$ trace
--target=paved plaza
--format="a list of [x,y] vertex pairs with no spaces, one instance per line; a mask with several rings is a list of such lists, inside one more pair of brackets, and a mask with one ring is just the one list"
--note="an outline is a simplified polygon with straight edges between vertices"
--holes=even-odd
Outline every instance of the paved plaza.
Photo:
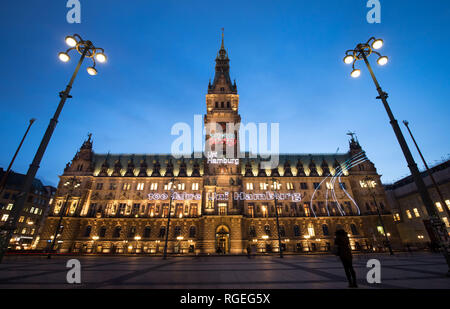
[[[114,257],[110,256],[60,256],[47,260],[45,256],[6,256],[0,267],[0,288],[163,288],[167,289],[180,288],[186,289],[205,288],[223,288],[262,289],[266,288],[297,289],[347,288],[344,271],[337,257],[320,255],[289,255],[281,259],[276,256],[257,256],[249,259],[245,256],[179,257],[170,257],[165,261],[161,257],[133,256]],[[392,257],[388,255],[355,255],[354,262],[360,288],[411,288],[446,289],[450,288],[450,278],[445,276],[447,269],[444,259],[441,254],[419,253],[399,253]],[[66,279],[67,270],[66,262],[74,257],[81,262],[81,284],[67,284]],[[370,284],[366,282],[367,261],[373,258],[379,259],[381,263],[381,284]]]

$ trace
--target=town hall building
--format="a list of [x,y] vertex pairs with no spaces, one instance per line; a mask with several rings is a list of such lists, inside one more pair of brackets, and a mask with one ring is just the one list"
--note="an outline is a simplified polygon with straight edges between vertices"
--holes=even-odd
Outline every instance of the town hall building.
[[[400,241],[379,175],[354,135],[350,135],[348,151],[344,153],[304,154],[280,154],[277,166],[265,169],[261,156],[226,157],[227,153],[214,149],[218,144],[233,146],[236,154],[239,150],[239,132],[235,131],[221,136],[212,130],[206,133],[206,143],[210,148],[200,157],[176,158],[169,154],[101,154],[94,151],[92,136],[88,137],[60,177],[60,182],[47,220],[40,237],[38,249],[48,249],[56,234],[55,248],[58,252],[120,254],[162,254],[168,232],[168,254],[243,254],[249,248],[258,253],[280,252],[278,235],[285,253],[330,252],[335,231],[342,228],[348,233],[353,251],[383,250],[387,238],[395,248]],[[215,75],[207,87],[205,125],[215,123],[225,128],[228,124],[239,125],[241,121],[239,110],[239,98],[236,82],[231,82],[229,58],[222,39],[222,44],[216,58]]]

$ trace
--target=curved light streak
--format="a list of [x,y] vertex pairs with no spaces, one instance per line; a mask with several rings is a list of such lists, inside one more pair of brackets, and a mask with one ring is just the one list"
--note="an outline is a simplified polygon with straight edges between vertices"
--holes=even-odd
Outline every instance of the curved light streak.
[[[336,196],[334,188],[337,177],[339,177],[339,183],[340,181],[340,177],[343,173],[343,169],[340,165],[335,171],[335,175],[332,177],[331,184],[331,188],[333,199],[336,202],[337,208],[343,217],[345,215],[345,211],[341,206]],[[347,170],[367,160],[367,157],[366,157],[364,152],[363,151],[350,158],[343,163],[345,169]],[[354,203],[358,210],[359,212],[359,207]],[[345,189],[341,187],[341,188],[345,193]]]

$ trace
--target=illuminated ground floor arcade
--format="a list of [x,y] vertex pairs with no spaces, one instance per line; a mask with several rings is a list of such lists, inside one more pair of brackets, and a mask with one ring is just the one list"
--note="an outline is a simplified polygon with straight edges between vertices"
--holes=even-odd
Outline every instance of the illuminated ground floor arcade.
[[[171,218],[167,253],[192,255],[207,254],[246,254],[248,248],[253,253],[265,254],[279,252],[278,231],[275,218],[250,218],[237,215],[233,216],[204,216],[197,218]],[[80,218],[68,217],[63,219],[61,232],[57,237],[55,249],[60,253],[99,254],[163,254],[167,226],[167,218]],[[381,227],[377,216],[347,216],[343,217],[319,217],[315,218],[297,217],[280,217],[280,227],[281,245],[285,253],[321,253],[331,252],[333,244],[335,231],[342,228],[348,232],[352,249],[356,251],[384,251],[385,232]],[[37,249],[44,250],[50,247],[59,217],[49,217],[38,243]],[[400,248],[400,240],[391,216],[383,216],[387,236],[394,248]]]

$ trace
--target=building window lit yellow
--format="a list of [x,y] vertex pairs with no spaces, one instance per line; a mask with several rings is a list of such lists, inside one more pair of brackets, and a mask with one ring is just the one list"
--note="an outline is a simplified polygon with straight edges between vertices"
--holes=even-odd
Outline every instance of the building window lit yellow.
[[450,200],[445,200],[445,202],[449,210],[450,210]]
[[253,190],[253,183],[247,183],[246,185],[246,189],[249,190]]
[[413,209],[415,217],[420,217],[420,214],[417,208],[415,208]]
[[11,203],[9,203],[6,208],[6,210],[11,210],[13,206],[13,204]]
[[158,183],[151,183],[150,188],[150,190],[155,191],[156,191],[158,187]]
[[144,188],[144,183],[138,183],[136,189],[138,191],[142,191]]
[[310,237],[314,237],[315,236],[315,232],[314,227],[312,223],[309,223],[308,226],[307,231],[308,229],[308,234]]
[[197,183],[192,183],[192,190],[194,191],[198,190],[199,186],[199,184]]
[[406,214],[409,219],[412,219],[412,215],[410,210],[406,210]]
[[285,185],[287,186],[287,190],[293,190],[294,188],[293,184],[290,182],[289,182]]
[[439,212],[443,212],[443,208],[440,202],[436,202],[435,204]]
[[445,224],[447,228],[450,227],[449,221],[447,217],[443,217],[442,219]]
[[18,221],[20,223],[24,222],[25,217],[23,216],[21,216]]
[[393,215],[394,221],[400,221],[400,214],[399,213],[396,213]]
[[126,191],[130,190],[131,186],[131,184],[129,183],[124,183],[122,189],[124,190],[122,191]]
[[9,216],[9,214],[3,214],[2,218],[1,219],[2,222],[8,221],[7,220]]
[[260,183],[260,190],[267,190],[267,185],[268,187],[267,183]]

